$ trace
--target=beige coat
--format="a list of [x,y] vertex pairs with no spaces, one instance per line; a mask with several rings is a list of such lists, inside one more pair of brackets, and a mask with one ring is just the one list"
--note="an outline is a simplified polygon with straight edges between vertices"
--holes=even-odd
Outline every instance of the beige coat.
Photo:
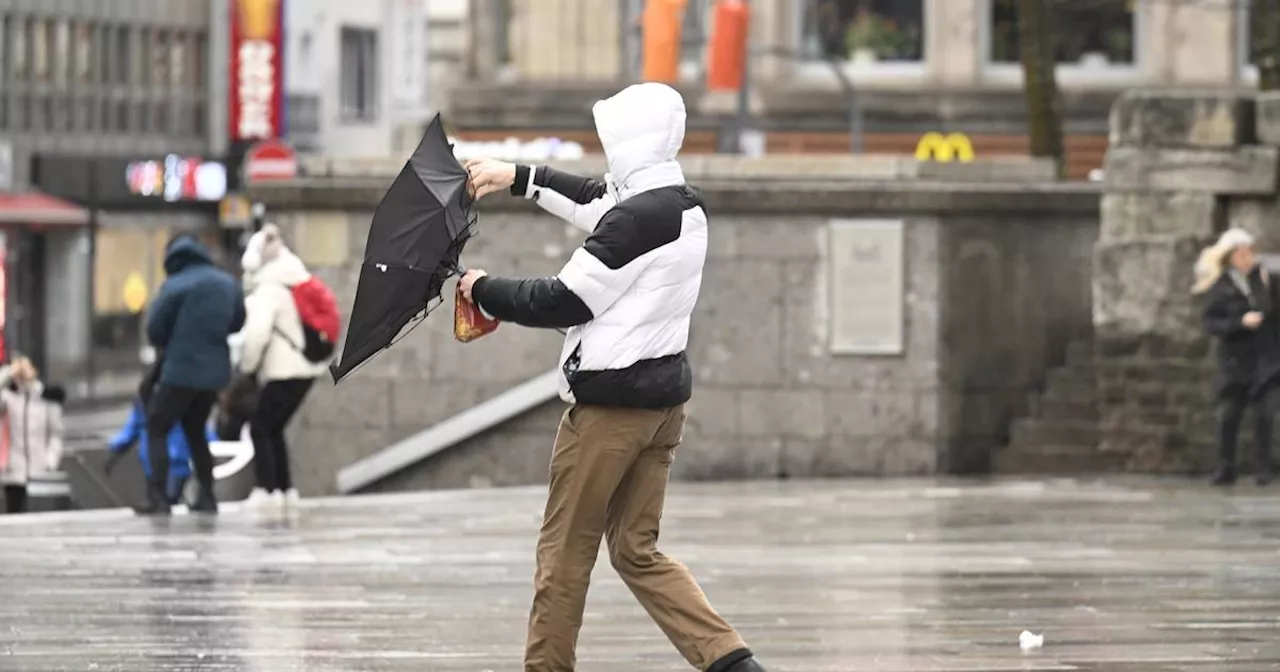
[[11,385],[12,375],[10,367],[0,367],[0,410],[4,415],[9,431],[8,459],[0,464],[0,485],[25,485],[31,478],[57,471],[63,455],[64,440],[63,412],[62,405],[43,399],[43,386],[38,380],[16,389]]

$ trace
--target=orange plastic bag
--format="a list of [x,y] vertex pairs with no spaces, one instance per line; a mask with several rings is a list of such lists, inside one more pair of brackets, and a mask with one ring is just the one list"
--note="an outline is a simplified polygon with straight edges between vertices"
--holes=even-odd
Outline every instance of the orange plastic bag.
[[455,292],[455,312],[454,331],[456,340],[464,343],[473,341],[496,330],[500,321],[486,317],[478,306],[465,298],[459,287]]

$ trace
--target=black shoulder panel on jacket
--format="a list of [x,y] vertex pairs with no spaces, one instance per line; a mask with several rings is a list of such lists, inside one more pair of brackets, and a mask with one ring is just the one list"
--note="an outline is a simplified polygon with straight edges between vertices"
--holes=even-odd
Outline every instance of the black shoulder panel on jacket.
[[701,204],[684,185],[657,189],[638,194],[618,204],[603,217],[595,231],[584,243],[584,248],[612,270],[620,269],[642,255],[678,239],[682,230],[683,212]]

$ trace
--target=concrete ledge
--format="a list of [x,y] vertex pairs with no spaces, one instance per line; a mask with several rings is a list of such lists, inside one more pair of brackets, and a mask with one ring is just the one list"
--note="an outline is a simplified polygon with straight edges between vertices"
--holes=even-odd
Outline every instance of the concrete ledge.
[[[712,213],[738,214],[835,215],[934,215],[1020,213],[1097,214],[1102,190],[1098,185],[1087,183],[998,183],[882,180],[838,181],[811,179],[800,183],[782,184],[754,180],[714,181],[697,184]],[[301,210],[334,209],[353,211],[372,211],[388,189],[388,178],[313,178],[257,185],[250,190],[250,196],[274,210]],[[483,200],[480,212],[533,211],[537,206],[526,200],[499,196]]]
[[1277,166],[1280,161],[1280,150],[1274,147],[1244,146],[1229,151],[1114,147],[1108,149],[1105,165],[1105,183],[1108,191],[1142,190],[1167,191],[1209,192],[1225,195],[1266,195],[1275,193],[1277,186]]
[[[985,158],[968,163],[942,163],[917,161],[912,157],[892,155],[852,155],[774,154],[758,158],[711,154],[694,154],[680,157],[687,179],[696,184],[741,179],[808,181],[817,179],[834,180],[907,180],[924,179],[969,182],[1044,182],[1054,180],[1053,164],[1047,160],[1013,156]],[[402,168],[408,157],[346,159],[313,156],[300,159],[301,173],[307,177],[382,177],[390,181]],[[541,162],[569,172],[585,175],[602,175],[608,170],[603,155],[590,155],[581,160]]]

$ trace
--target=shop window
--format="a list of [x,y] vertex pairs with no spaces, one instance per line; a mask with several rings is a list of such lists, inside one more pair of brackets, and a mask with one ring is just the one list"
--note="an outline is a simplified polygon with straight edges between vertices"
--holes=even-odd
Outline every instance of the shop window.
[[[1049,0],[1055,45],[1054,56],[1058,66],[1075,66],[1084,70],[1103,71],[1109,69],[1132,67],[1136,63],[1138,24],[1137,5],[1131,0]],[[1021,61],[1016,0],[990,0],[987,53],[988,62],[999,65],[1016,65]]]
[[922,63],[924,59],[925,31],[924,20],[924,0],[814,0],[799,4],[803,9],[801,46],[806,56],[812,59],[841,59],[861,67],[898,63]]
[[378,112],[377,106],[378,94],[378,36],[376,30],[343,28],[341,32],[340,77],[341,108],[343,118],[348,121],[368,122],[376,120]]

